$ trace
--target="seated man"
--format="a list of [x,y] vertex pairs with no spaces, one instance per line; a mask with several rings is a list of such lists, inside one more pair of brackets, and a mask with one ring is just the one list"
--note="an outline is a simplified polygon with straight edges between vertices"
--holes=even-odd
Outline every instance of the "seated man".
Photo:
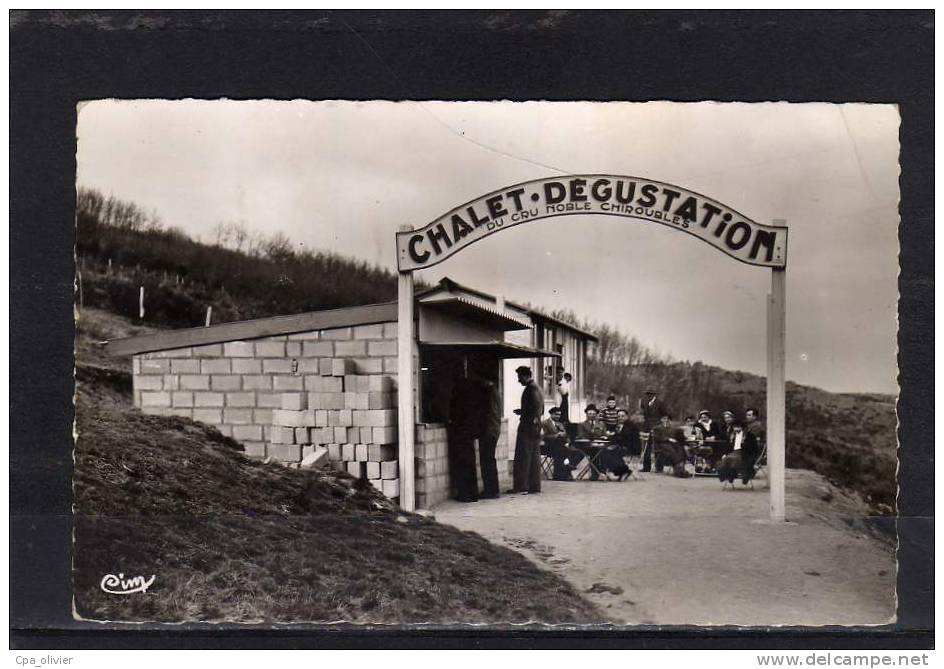
[[639,430],[636,424],[629,418],[628,413],[621,408],[618,413],[618,418],[619,426],[611,439],[621,448],[623,456],[639,457],[641,454],[641,439]]
[[738,422],[734,422],[731,429],[731,443],[733,450],[722,458],[718,471],[719,480],[733,484],[734,479],[740,476],[743,485],[747,485],[754,476],[754,466],[759,452],[759,448],[756,436],[749,431],[744,430],[743,425]]
[[606,435],[606,427],[602,421],[598,419],[598,411],[595,405],[591,403],[587,405],[585,410],[586,420],[578,425],[576,439],[589,441],[603,439]]
[[552,458],[554,463],[552,476],[553,480],[572,481],[571,472],[584,457],[582,452],[569,446],[567,432],[562,421],[561,408],[554,406],[549,411],[549,417],[542,422],[542,434],[543,442],[542,453]]
[[667,464],[672,467],[674,477],[686,478],[692,476],[685,468],[685,463],[687,458],[684,446],[685,439],[681,429],[671,424],[669,415],[663,413],[660,417],[660,423],[651,430],[655,465],[654,471],[661,472]]
[[[598,417],[598,412],[596,406],[592,403],[587,405],[585,410],[586,420],[577,426],[576,441],[582,442],[586,445],[593,441],[605,440],[607,433],[605,424]],[[591,480],[597,480],[599,476],[596,470],[592,470],[590,474]]]
[[596,458],[597,465],[600,470],[606,473],[615,475],[621,481],[633,472],[625,462],[624,457],[628,455],[640,456],[641,450],[640,438],[638,429],[633,422],[629,420],[628,413],[623,409],[619,409],[617,415],[617,429],[611,433],[609,432],[611,444]]
[[766,430],[763,423],[760,419],[758,410],[753,408],[748,408],[745,412],[745,431],[753,435],[759,450],[766,442]]

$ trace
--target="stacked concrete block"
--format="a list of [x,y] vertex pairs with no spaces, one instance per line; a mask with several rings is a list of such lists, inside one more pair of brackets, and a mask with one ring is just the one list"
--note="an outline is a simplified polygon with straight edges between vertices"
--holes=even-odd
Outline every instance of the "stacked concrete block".
[[[340,451],[341,465],[350,473],[366,480],[378,490],[383,491],[383,481],[398,480],[398,471],[397,450],[395,446],[383,444],[361,443],[342,444]],[[387,489],[392,490],[391,484],[387,483]],[[396,494],[387,497],[398,497],[398,487]]]
[[392,499],[399,497],[399,479],[394,479],[392,480],[382,480],[381,484],[382,484],[381,490],[384,495]]
[[[274,410],[371,410],[395,408],[394,384],[390,375],[396,373],[396,323],[391,322],[185,347],[135,355],[132,360],[135,405],[148,413],[182,416],[213,425],[224,434],[240,439],[251,456],[261,458],[268,455],[291,456],[296,449],[283,448],[298,444],[276,443],[278,453],[267,453],[266,444],[271,442]],[[310,442],[330,443],[335,440],[368,443],[374,438],[373,425],[338,425],[345,428],[342,439],[340,430],[308,435]],[[353,396],[345,395],[344,380],[349,376],[366,378],[354,381]],[[282,406],[282,393],[306,393],[305,399],[295,396],[291,405]],[[317,415],[314,427],[328,427]],[[378,437],[388,440],[390,435],[378,433]],[[364,396],[356,389],[367,388]]]
[[448,446],[446,428],[443,424],[426,424],[416,426],[415,439],[416,507],[423,509],[427,509],[449,498],[450,486],[448,460]]
[[346,471],[352,476],[356,478],[366,478],[366,463],[359,461],[350,461],[345,463]]
[[342,451],[341,449],[342,445],[337,443],[328,443],[326,445],[328,449],[328,457],[329,461],[334,468],[339,469],[339,465],[342,461]]

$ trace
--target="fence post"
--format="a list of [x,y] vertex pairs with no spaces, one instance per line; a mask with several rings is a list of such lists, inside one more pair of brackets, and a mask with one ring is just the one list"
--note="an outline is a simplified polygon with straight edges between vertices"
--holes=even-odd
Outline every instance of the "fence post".
[[144,286],[142,285],[139,292],[139,319],[143,319],[145,314],[144,299]]
[[211,305],[207,307],[205,322],[205,327],[209,327],[211,323],[212,311],[212,305]]

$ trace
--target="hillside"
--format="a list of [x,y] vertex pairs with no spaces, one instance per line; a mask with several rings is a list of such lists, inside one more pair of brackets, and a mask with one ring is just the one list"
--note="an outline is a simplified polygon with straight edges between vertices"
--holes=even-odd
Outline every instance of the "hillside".
[[164,226],[155,214],[147,214],[135,205],[81,187],[77,197],[77,256],[80,306],[99,307],[137,320],[139,313],[139,289],[144,287],[145,323],[168,327],[187,327],[204,325],[207,307],[212,307],[212,318],[215,323],[394,300],[397,280],[392,272],[325,251],[315,251],[296,245],[280,233],[268,238],[253,236],[239,223],[219,227],[215,244],[196,241],[178,229]]
[[[97,357],[93,340],[134,327],[107,313],[87,310],[80,321],[77,342],[77,432],[74,481],[75,499],[74,589],[76,613],[83,618],[104,620],[285,622],[293,621],[381,623],[458,622],[605,622],[605,616],[557,576],[537,568],[516,552],[493,545],[474,533],[459,531],[418,515],[401,513],[369,486],[342,473],[296,470],[250,460],[240,453],[241,446],[210,427],[184,419],[145,415],[130,406],[130,374],[122,362]],[[105,574],[156,576],[146,594],[120,597],[104,593],[99,584]]]

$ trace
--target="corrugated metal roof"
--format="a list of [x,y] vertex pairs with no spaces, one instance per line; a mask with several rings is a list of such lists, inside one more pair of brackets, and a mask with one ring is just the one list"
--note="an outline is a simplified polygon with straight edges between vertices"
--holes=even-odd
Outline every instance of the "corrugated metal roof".
[[495,305],[463,295],[450,294],[438,297],[421,298],[419,302],[422,306],[444,310],[466,317],[477,318],[491,325],[496,325],[503,330],[511,330],[530,329],[532,325],[530,319],[521,318],[500,309]]
[[[541,319],[552,322],[557,325],[568,329],[581,335],[585,338],[595,342],[599,340],[595,334],[575,325],[530,307],[507,300],[506,305]],[[476,289],[465,286],[445,276],[437,285],[418,293],[418,296],[429,294],[443,287],[452,290],[458,289],[489,300],[493,299],[497,301],[496,297]]]

